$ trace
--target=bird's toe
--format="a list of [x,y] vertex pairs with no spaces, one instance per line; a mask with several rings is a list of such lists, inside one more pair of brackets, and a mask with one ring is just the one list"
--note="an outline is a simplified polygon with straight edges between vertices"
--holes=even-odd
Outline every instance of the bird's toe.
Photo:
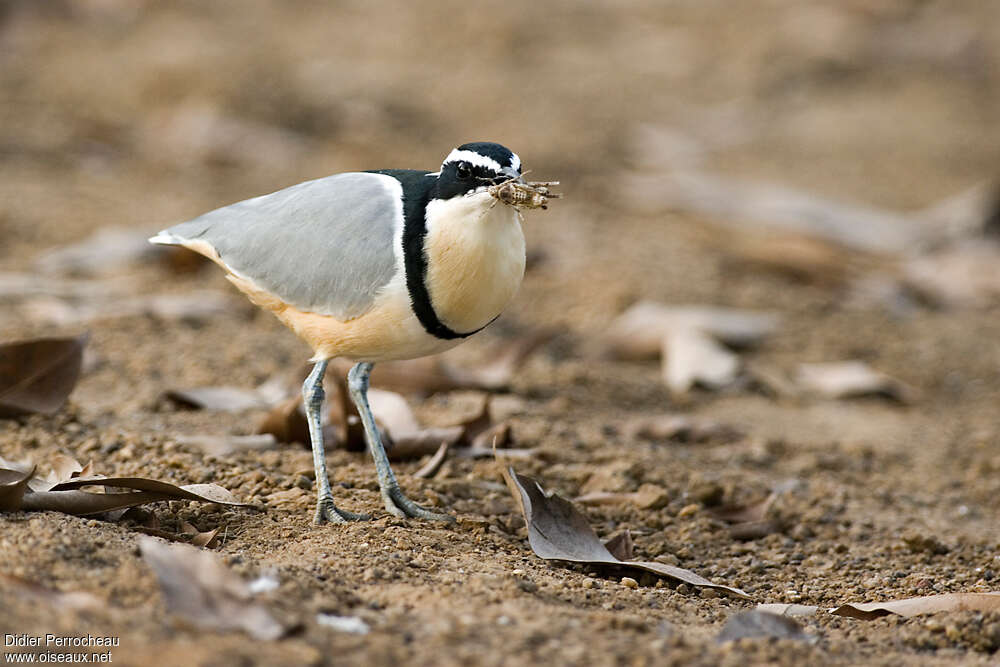
[[386,509],[392,514],[401,518],[415,518],[435,521],[454,522],[456,518],[447,514],[433,512],[422,507],[405,496],[398,486],[385,491],[383,495]]
[[320,499],[317,503],[315,518],[315,524],[320,525],[327,523],[342,524],[351,521],[363,521],[370,520],[370,515],[351,512],[337,508],[331,499]]

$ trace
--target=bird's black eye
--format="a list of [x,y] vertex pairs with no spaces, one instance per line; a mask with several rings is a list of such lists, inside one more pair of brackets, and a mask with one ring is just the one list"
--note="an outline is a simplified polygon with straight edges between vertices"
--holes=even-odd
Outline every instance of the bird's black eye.
[[472,175],[472,166],[467,162],[458,162],[456,166],[456,175],[459,179],[464,180],[468,180]]

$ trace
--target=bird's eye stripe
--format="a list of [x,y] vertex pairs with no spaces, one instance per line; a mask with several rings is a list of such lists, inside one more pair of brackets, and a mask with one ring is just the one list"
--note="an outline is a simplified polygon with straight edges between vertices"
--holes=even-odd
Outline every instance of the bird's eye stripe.
[[451,163],[465,161],[476,167],[484,167],[497,172],[503,171],[501,165],[491,158],[472,151],[454,149],[447,157],[444,161],[444,165]]

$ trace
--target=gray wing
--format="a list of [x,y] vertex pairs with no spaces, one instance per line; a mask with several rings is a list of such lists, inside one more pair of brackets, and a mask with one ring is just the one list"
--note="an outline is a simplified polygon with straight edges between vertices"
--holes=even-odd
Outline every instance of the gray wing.
[[302,183],[271,194],[251,199],[218,209],[165,230],[151,240],[160,243],[180,243],[197,240],[211,244],[227,267],[298,309],[329,315],[345,320],[359,316],[369,309],[378,290],[391,280],[397,269],[393,247],[395,230],[402,222],[401,185],[391,176],[369,173],[345,173]]

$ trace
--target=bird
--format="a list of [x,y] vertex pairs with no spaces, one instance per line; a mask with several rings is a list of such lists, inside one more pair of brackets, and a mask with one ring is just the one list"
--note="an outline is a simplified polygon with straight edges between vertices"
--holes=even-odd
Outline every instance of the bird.
[[513,298],[523,279],[526,256],[521,211],[511,198],[498,196],[498,186],[525,185],[519,156],[498,143],[479,141],[460,145],[447,155],[437,171],[389,169],[339,173],[226,206],[165,229],[149,239],[151,243],[185,247],[211,259],[226,272],[226,278],[258,306],[271,312],[312,348],[312,369],[302,386],[316,478],[315,524],[368,520],[370,515],[346,511],[335,505],[327,472],[321,418],[324,397],[323,380],[329,361],[339,357],[354,361],[347,378],[348,393],[358,408],[385,510],[398,517],[454,522],[453,516],[428,510],[405,496],[390,465],[367,398],[372,367],[380,361],[411,359],[449,350],[491,324]]

